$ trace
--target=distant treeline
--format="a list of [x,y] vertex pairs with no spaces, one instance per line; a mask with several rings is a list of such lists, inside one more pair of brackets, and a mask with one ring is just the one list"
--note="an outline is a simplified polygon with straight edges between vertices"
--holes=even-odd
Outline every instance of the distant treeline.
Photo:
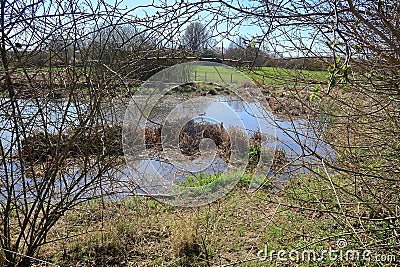
[[10,59],[10,64],[20,68],[39,68],[86,67],[100,76],[104,74],[106,70],[138,80],[144,80],[160,70],[178,63],[194,60],[206,59],[241,68],[268,67],[276,67],[294,69],[319,70],[327,70],[327,59],[313,57],[295,58],[285,58],[262,48],[253,41],[240,37],[230,43],[228,47],[219,46],[206,26],[195,22],[188,25],[175,41],[165,41],[157,35],[144,32],[140,27],[129,25],[119,25],[107,24],[101,25],[91,33],[82,38],[71,39],[67,36],[59,35],[35,45],[22,44],[18,43],[13,44],[14,49],[8,49],[7,54]]
[[[228,50],[223,54],[219,51],[206,51],[200,54],[194,54],[186,50],[160,49],[149,51],[117,51],[119,52],[103,50],[101,54],[96,54],[92,49],[91,53],[79,51],[80,52],[73,52],[68,49],[61,51],[55,51],[47,50],[38,51],[34,54],[29,54],[29,58],[24,58],[24,55],[19,55],[23,62],[23,67],[30,68],[59,68],[71,66],[78,67],[93,65],[103,64],[113,68],[124,68],[123,64],[128,65],[133,64],[128,60],[135,56],[135,65],[146,65],[146,69],[152,68],[155,69],[164,68],[180,62],[194,60],[206,60],[223,63],[231,66],[247,68],[258,67],[272,67],[292,69],[300,69],[321,71],[327,69],[330,58],[305,57],[297,58],[287,58],[270,56],[262,52],[247,53],[246,57]],[[10,57],[15,56],[15,53],[10,53]]]

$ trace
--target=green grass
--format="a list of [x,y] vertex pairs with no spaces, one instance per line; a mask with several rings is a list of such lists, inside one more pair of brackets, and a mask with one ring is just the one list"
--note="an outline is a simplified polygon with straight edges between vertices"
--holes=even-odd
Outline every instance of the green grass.
[[314,71],[304,70],[290,69],[267,67],[262,67],[261,69],[249,70],[244,72],[251,78],[256,80],[262,84],[269,86],[278,87],[301,85],[313,84],[325,82],[328,80],[327,76],[329,72],[321,71]]
[[176,193],[180,195],[191,195],[195,196],[207,194],[213,194],[217,192],[223,188],[233,186],[235,185],[239,178],[240,180],[239,173],[226,173],[206,174],[202,172],[194,176],[188,176],[186,180],[182,181],[176,189]]
[[195,176],[188,176],[186,180],[181,182],[180,185],[186,187],[201,187],[209,184],[218,180],[219,179],[221,179],[220,174],[216,173],[212,174],[207,174],[203,172],[202,172]]
[[247,82],[247,78],[245,75],[241,74],[239,70],[225,66],[196,66],[196,68],[191,70],[191,78],[193,81],[216,82],[234,83],[241,84]]
[[[233,182],[236,179],[237,175],[218,173],[212,173],[208,174],[203,172],[198,173],[200,174],[188,176],[185,180],[180,182],[178,186],[187,187],[192,187],[196,188],[206,186],[216,186],[222,185]],[[265,176],[261,177],[254,177],[255,174],[249,173],[245,173],[240,176],[239,182],[238,180],[239,186],[245,186],[243,187],[249,186],[253,178],[257,178],[258,181],[262,181],[263,183],[268,184],[268,180],[269,178]],[[214,185],[211,183],[215,183]]]
[[[327,82],[328,78],[328,71],[315,71],[269,67],[258,67],[253,70],[244,70],[243,73],[248,77],[255,80],[260,83],[268,86],[277,87],[300,85],[316,84],[320,83]],[[220,66],[197,66],[192,72],[191,77],[193,80],[200,81],[206,81],[210,82],[221,81],[237,83],[242,83],[246,82],[246,78],[239,74],[240,71],[233,68],[230,71],[228,67]]]

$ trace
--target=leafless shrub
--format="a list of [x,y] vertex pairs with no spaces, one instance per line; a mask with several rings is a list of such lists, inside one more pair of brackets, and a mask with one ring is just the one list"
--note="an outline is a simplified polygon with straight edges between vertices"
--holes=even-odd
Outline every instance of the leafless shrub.
[[[325,66],[328,76],[325,80],[303,77],[297,75],[267,77],[276,80],[283,79],[285,97],[293,98],[301,111],[297,114],[292,113],[296,108],[287,103],[282,95],[271,93],[271,88],[266,87],[274,107],[291,116],[290,129],[277,123],[278,128],[290,136],[286,143],[300,146],[299,150],[286,153],[292,164],[283,164],[292,171],[308,169],[309,173],[302,173],[303,176],[311,176],[326,189],[325,194],[313,193],[319,198],[303,202],[307,209],[331,215],[341,226],[342,233],[361,247],[383,250],[398,255],[398,207],[399,159],[398,155],[399,141],[399,75],[400,41],[398,33],[400,6],[396,1],[325,1],[319,2],[302,0],[289,2],[257,1],[248,4],[237,1],[219,1],[209,5],[197,2],[187,3],[193,8],[192,15],[200,11],[195,8],[201,5],[202,11],[213,15],[216,26],[222,21],[240,28],[245,21],[257,26],[257,32],[247,38],[248,46],[267,48],[266,53],[279,62],[292,61],[287,67],[298,64],[303,59],[313,65]],[[309,130],[305,134],[294,115],[301,115],[310,119]],[[235,41],[237,29],[227,29],[219,32],[224,37]],[[323,141],[328,143],[334,153],[325,153],[327,149],[315,149],[311,143],[319,144]],[[301,194],[291,198],[301,200]],[[296,210],[301,207],[291,204]],[[295,61],[290,57],[299,57]],[[333,212],[330,207],[336,207]]]
[[[314,190],[307,193],[308,199],[303,198],[297,187],[283,205],[293,208],[331,216],[340,226],[341,234],[349,237],[360,246],[398,253],[399,156],[399,64],[399,3],[391,0],[375,1],[348,0],[319,2],[304,0],[280,2],[267,0],[244,3],[238,1],[186,2],[150,5],[158,11],[153,16],[142,19],[100,0],[95,7],[87,2],[65,1],[1,1],[1,37],[0,44],[1,68],[0,177],[0,244],[4,251],[4,264],[29,266],[31,258],[21,256],[18,252],[33,257],[41,245],[53,242],[47,239],[47,234],[66,211],[83,202],[109,194],[104,176],[115,167],[120,155],[119,146],[108,138],[119,135],[115,128],[107,128],[111,118],[101,107],[113,97],[129,95],[133,87],[160,69],[186,59],[187,52],[176,49],[179,44],[175,39],[183,30],[186,22],[205,12],[212,18],[207,25],[223,38],[234,40],[237,36],[235,27],[247,21],[258,27],[257,34],[250,36],[247,44],[253,59],[248,66],[253,68],[262,48],[279,67],[302,66],[297,59],[283,65],[287,57],[298,56],[313,67],[328,66],[328,78],[323,81],[295,76],[286,79],[285,89],[300,107],[299,115],[309,116],[311,130],[306,133],[299,128],[296,114],[292,113],[291,128],[276,125],[291,138],[283,142],[300,145],[300,149],[287,152],[284,156],[277,153],[276,158],[285,158],[277,169],[287,168],[291,171],[308,169],[309,181],[317,183],[323,191]],[[226,142],[223,131],[216,134],[218,125],[200,127],[218,144]],[[289,114],[293,109],[284,105],[285,97],[273,94],[273,106]],[[335,153],[333,158],[305,141],[328,143]],[[160,143],[159,130],[147,130],[149,146]],[[189,127],[182,137],[197,136],[198,132]],[[234,26],[223,30],[219,28],[221,24]],[[116,86],[126,93],[117,93]],[[232,139],[241,136],[230,133]],[[295,179],[292,185],[301,186]],[[67,169],[75,170],[72,174]]]
[[0,128],[1,143],[0,180],[1,189],[0,198],[0,245],[4,253],[2,264],[10,266],[29,266],[40,247],[54,240],[47,240],[47,235],[64,213],[81,203],[100,198],[118,191],[112,173],[121,161],[121,128],[111,126],[118,108],[123,108],[124,100],[117,98],[129,95],[133,86],[159,69],[174,63],[174,61],[145,61],[151,56],[167,56],[171,51],[163,47],[171,31],[160,38],[156,28],[141,22],[140,18],[125,13],[117,7],[101,1],[92,4],[84,1],[1,1],[1,37],[0,46],[1,66],[0,111],[1,115]]

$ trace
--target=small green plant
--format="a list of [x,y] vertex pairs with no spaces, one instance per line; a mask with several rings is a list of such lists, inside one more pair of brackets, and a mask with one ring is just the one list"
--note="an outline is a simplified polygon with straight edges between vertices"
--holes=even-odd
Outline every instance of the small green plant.
[[313,90],[313,91],[310,96],[310,100],[311,102],[315,100],[319,97],[318,93],[320,89],[320,85],[316,85]]
[[220,173],[206,174],[208,173],[201,172],[196,175],[194,175],[188,176],[186,180],[179,183],[180,186],[189,187],[201,187],[209,184],[215,181],[220,177]]
[[259,157],[261,153],[261,146],[257,145],[258,146],[250,146],[249,157],[249,162],[252,163],[256,161],[258,162]]
[[162,266],[163,264],[163,259],[161,258],[156,258],[158,259],[154,259],[152,262],[152,265],[155,266]]
[[349,74],[348,72],[350,68],[350,66],[347,62],[341,63],[341,57],[337,57],[335,63],[335,64],[328,66],[328,70],[329,76],[328,74],[329,81],[328,92],[335,87],[338,83],[344,84],[348,83],[350,81],[349,78]]

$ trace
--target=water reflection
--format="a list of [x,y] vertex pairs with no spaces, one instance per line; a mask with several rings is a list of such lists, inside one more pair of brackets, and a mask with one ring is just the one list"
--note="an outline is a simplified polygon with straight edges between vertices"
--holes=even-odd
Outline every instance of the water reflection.
[[[152,119],[159,123],[171,113],[190,115],[197,121],[206,121],[218,124],[227,129],[233,126],[249,136],[256,131],[263,133],[267,142],[263,145],[285,151],[289,160],[298,159],[292,163],[301,165],[301,161],[317,161],[316,154],[333,159],[333,153],[331,147],[323,141],[322,132],[325,122],[312,122],[305,120],[299,120],[293,121],[283,120],[264,110],[255,103],[246,103],[236,97],[224,96],[217,96],[185,101],[182,105],[176,105],[176,101],[171,97],[170,103],[165,100],[152,111]],[[36,102],[28,100],[19,100],[18,104],[21,108],[21,118],[19,118],[26,127],[25,132],[28,134],[34,131],[46,131],[50,133],[58,133],[80,124],[92,110],[89,103],[56,101]],[[103,175],[104,180],[101,186],[107,186],[113,192],[121,197],[128,194],[132,188],[132,176],[139,180],[143,173],[153,172],[157,174],[148,187],[155,187],[167,183],[178,183],[188,175],[193,174],[184,171],[173,164],[166,158],[153,156],[141,158],[135,173],[128,173],[127,168],[116,168]],[[14,125],[11,104],[8,99],[1,98],[0,134],[1,144],[5,150],[11,148],[13,132],[15,130],[10,126]],[[121,123],[127,102],[101,103],[99,118],[104,119],[111,123]],[[226,158],[216,157],[210,161],[209,167],[200,171],[207,173],[223,172],[227,167]],[[17,160],[7,159],[6,164],[0,165],[0,174],[3,178],[5,173],[11,170],[16,176],[22,165]],[[80,175],[80,168],[75,168],[72,173],[65,173],[60,180],[64,182],[66,186]],[[94,187],[91,189],[93,194],[104,194],[102,187]],[[15,179],[15,186],[17,193],[22,187],[18,185],[22,180]],[[60,181],[57,185],[61,194],[64,185]],[[93,173],[84,174],[89,178],[97,175]],[[202,164],[194,158],[192,164]],[[76,184],[77,190],[83,184]],[[26,176],[28,183],[32,182]],[[129,184],[129,189],[123,187]],[[118,189],[113,188],[118,184]],[[2,187],[2,193],[6,189]],[[30,194],[35,195],[34,190]]]

